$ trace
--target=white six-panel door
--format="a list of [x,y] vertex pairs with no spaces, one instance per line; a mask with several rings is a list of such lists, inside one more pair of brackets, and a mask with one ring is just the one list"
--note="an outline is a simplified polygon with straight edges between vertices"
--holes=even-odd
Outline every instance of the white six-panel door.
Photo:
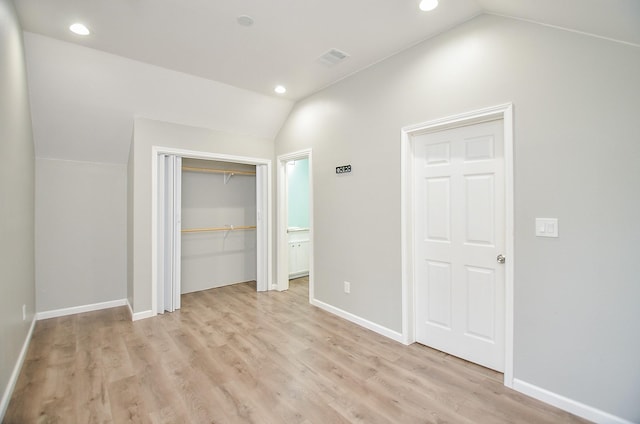
[[504,371],[505,275],[504,265],[496,259],[505,252],[505,206],[503,120],[496,120],[425,134],[412,136],[414,156],[414,262],[416,337],[417,342],[499,371]]

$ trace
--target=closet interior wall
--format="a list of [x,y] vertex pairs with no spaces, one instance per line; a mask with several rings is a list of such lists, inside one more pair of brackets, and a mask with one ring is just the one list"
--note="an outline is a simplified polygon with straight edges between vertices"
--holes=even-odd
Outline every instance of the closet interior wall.
[[181,293],[187,293],[204,290],[256,279],[256,187],[255,166],[243,164],[183,158],[182,165],[182,220]]

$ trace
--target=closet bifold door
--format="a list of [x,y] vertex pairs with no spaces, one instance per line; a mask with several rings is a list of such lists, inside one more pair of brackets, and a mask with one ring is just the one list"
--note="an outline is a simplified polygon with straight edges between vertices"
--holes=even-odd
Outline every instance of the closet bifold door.
[[160,286],[158,293],[158,313],[166,311],[171,312],[180,308],[180,279],[181,271],[180,267],[181,255],[181,188],[182,158],[174,155],[159,155],[159,168],[160,177],[159,196],[160,207],[159,212],[158,250],[159,254],[159,273],[158,277]]
[[256,168],[256,220],[257,224],[256,235],[256,244],[257,242],[256,257],[257,264],[256,271],[256,279],[257,291],[268,291],[271,283],[269,276],[270,271],[269,264],[269,255],[267,245],[269,241],[269,235],[267,223],[269,219],[269,203],[268,186],[270,183],[266,165],[258,165]]

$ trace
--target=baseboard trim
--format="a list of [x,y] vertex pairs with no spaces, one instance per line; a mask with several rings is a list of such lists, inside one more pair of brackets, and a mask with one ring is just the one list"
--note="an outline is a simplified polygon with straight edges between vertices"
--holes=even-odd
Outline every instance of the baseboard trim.
[[404,344],[402,334],[370,321],[356,315],[315,299],[311,299],[310,303],[315,306],[349,321],[396,341]]
[[143,311],[135,313],[134,314],[133,309],[127,299],[126,303],[129,309],[130,314],[131,318],[132,321],[136,321],[144,319],[153,317],[155,315],[152,310]]
[[36,313],[37,320],[41,320],[46,319],[64,316],[93,311],[127,305],[127,299],[120,299],[111,301],[97,303],[72,307],[48,311],[40,312]]
[[588,420],[596,423],[607,424],[633,424],[632,422],[625,419],[606,412],[574,400],[518,379],[513,379],[513,389],[524,394]]
[[132,316],[132,321],[136,321],[153,317],[155,314],[150,310],[146,311],[145,311],[134,313]]
[[28,332],[19,355],[7,385],[0,401],[0,421],[2,423],[6,412],[12,395],[23,365],[33,333],[37,319],[36,315],[34,315]]

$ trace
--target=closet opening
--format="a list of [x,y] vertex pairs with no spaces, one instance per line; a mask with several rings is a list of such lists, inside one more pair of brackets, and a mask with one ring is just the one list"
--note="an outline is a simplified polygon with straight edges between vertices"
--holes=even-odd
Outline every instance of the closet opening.
[[180,308],[180,295],[239,283],[255,281],[256,291],[266,291],[271,287],[270,274],[270,221],[268,213],[271,201],[270,184],[270,161],[193,152],[164,152],[158,149],[154,172],[157,185],[155,203],[154,244],[154,272],[152,282],[155,313],[171,312]]
[[253,165],[184,158],[182,164],[181,243],[181,294],[206,290],[243,282],[255,281],[257,277],[256,222],[256,167]]
[[286,290],[293,287],[297,290],[308,290],[309,300],[313,299],[313,234],[311,152],[307,150],[278,157],[278,241],[278,290]]

